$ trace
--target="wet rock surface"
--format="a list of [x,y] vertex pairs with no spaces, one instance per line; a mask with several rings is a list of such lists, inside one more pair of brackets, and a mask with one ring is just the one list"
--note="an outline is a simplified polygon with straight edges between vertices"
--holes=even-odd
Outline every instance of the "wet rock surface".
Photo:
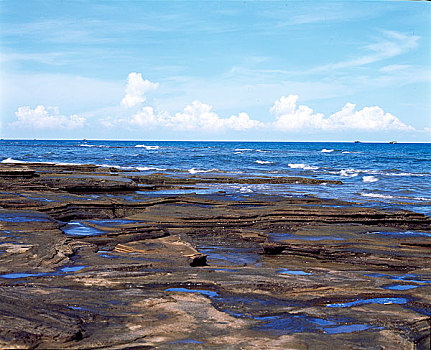
[[[260,195],[233,197],[221,192],[192,194],[207,184],[224,183],[301,183],[320,184],[318,179],[260,178],[255,179],[200,177],[170,178],[162,174],[147,175],[94,166],[56,166],[49,164],[29,164],[25,166],[4,164],[0,170],[0,348],[96,348],[119,349],[125,348],[196,349],[218,348],[235,349],[275,348],[306,349],[343,348],[364,349],[430,349],[431,244],[430,218],[407,210],[391,212],[361,207],[348,203],[311,197],[291,198]],[[187,194],[174,194],[177,189],[186,190]]]

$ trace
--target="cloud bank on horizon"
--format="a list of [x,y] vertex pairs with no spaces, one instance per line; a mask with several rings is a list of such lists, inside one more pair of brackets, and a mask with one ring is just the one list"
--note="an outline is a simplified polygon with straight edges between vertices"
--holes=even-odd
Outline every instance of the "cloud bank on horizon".
[[147,94],[159,88],[159,83],[155,83],[143,78],[141,73],[131,72],[128,76],[124,96],[119,105],[127,116],[117,117],[102,117],[96,120],[89,121],[83,116],[73,115],[67,116],[59,114],[59,108],[40,105],[33,109],[28,106],[21,106],[16,113],[17,121],[12,122],[8,126],[19,128],[46,129],[75,129],[88,127],[90,122],[93,127],[102,126],[106,128],[140,128],[144,129],[163,128],[171,129],[180,131],[193,130],[215,133],[224,129],[243,131],[251,129],[262,129],[287,132],[318,130],[345,130],[378,131],[390,130],[407,131],[415,131],[415,128],[402,122],[396,117],[377,106],[365,107],[360,110],[355,110],[356,105],[352,103],[346,103],[342,109],[325,118],[324,113],[316,113],[309,106],[296,104],[300,96],[295,95],[281,96],[269,109],[269,113],[276,118],[273,122],[265,122],[253,119],[244,111],[229,117],[221,117],[213,111],[213,107],[197,100],[186,106],[183,110],[171,115],[165,111],[160,111],[149,105],[143,105],[147,100]]

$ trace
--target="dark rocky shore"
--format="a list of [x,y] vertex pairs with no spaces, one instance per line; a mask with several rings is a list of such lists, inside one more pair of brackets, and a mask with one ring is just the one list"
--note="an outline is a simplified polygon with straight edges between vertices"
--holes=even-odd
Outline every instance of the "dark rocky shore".
[[[237,197],[221,192],[210,194],[166,195],[159,191],[188,189],[192,192],[208,184],[227,183],[321,184],[319,179],[291,178],[244,178],[155,174],[145,176],[137,172],[102,167],[40,164],[2,164],[0,168],[0,348],[152,349],[207,348],[240,349],[430,349],[431,275],[431,222],[429,217],[408,211],[383,211],[334,200],[324,200],[313,197],[291,198],[260,195]],[[343,186],[341,182],[332,182],[332,186]]]

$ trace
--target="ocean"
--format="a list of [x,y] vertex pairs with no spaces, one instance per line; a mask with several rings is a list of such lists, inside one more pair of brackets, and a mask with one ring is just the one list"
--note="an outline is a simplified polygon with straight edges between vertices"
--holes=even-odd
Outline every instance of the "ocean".
[[325,184],[315,185],[293,184],[206,184],[203,188],[203,194],[220,191],[245,197],[260,194],[291,196],[315,196],[321,198],[331,198],[348,201],[371,207],[387,209],[405,209],[431,215],[431,144],[420,144],[400,143],[396,144],[370,143],[290,142],[193,142],[171,141],[144,142],[140,141],[30,140],[0,140],[1,163],[41,162],[83,164],[92,164],[142,172],[143,174],[164,173],[173,176],[186,176],[192,174],[222,175],[240,177],[275,176],[293,176],[326,180],[341,180],[343,185]]

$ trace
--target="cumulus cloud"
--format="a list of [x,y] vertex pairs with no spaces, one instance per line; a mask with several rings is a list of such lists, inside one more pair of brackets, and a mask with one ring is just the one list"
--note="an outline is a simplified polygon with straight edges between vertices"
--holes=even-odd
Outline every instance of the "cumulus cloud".
[[15,127],[43,129],[69,129],[80,128],[84,126],[86,121],[84,117],[76,115],[72,115],[68,117],[60,114],[57,107],[47,107],[40,105],[33,109],[28,106],[19,107],[17,112],[15,114],[18,120],[10,124],[10,126]]
[[217,131],[223,129],[230,129],[240,131],[263,126],[263,123],[250,119],[247,113],[241,112],[238,116],[234,115],[228,118],[222,118],[212,111],[212,106],[208,105],[196,100],[192,104],[185,107],[183,112],[179,112],[172,116],[168,116],[164,121],[166,126],[181,130],[196,130]]
[[255,120],[250,119],[250,118],[247,113],[241,112],[236,116],[234,115],[229,118],[224,120],[224,123],[227,128],[235,130],[243,130],[261,127],[265,126],[262,122]]
[[228,118],[222,118],[212,111],[213,107],[196,100],[186,106],[183,111],[170,115],[169,113],[158,111],[150,106],[145,106],[131,116],[114,118],[110,117],[100,119],[99,123],[105,127],[150,128],[148,129],[159,127],[176,130],[185,131],[198,130],[214,132],[227,129],[239,131],[265,126],[262,122],[256,120],[252,120],[247,113],[242,112],[237,115],[233,115]]
[[277,101],[276,101],[269,111],[276,116],[276,120],[273,124],[274,128],[278,130],[288,130],[311,129],[326,129],[328,124],[321,113],[314,114],[312,109],[310,107],[302,105],[297,106],[298,95],[290,95],[287,97],[283,96]]
[[145,94],[149,91],[154,90],[158,88],[159,84],[151,82],[148,80],[144,80],[141,73],[132,72],[128,76],[126,90],[126,94],[122,100],[120,105],[130,108],[138,105],[146,101],[146,97]]
[[377,106],[371,107],[365,107],[361,110],[355,111],[356,104],[347,103],[341,110],[331,115],[328,119],[329,127],[335,129],[352,129],[368,131],[391,130],[414,130],[414,128],[403,123],[396,117],[389,113],[385,113],[383,109]]
[[156,115],[154,110],[153,107],[147,106],[145,106],[139,111],[130,118],[129,117],[128,122],[131,126],[144,127],[148,127],[155,126],[163,122],[163,120],[161,116],[160,115]]
[[195,99],[192,104],[185,107],[183,112],[179,112],[172,116],[169,116],[166,121],[166,126],[176,128],[174,129],[187,130],[203,129],[210,130],[217,130],[222,129],[223,123],[216,113],[212,112],[212,106],[203,103]]
[[389,113],[385,113],[381,107],[365,107],[361,110],[357,111],[355,109],[356,105],[348,102],[341,110],[333,114],[327,118],[321,113],[314,113],[310,107],[302,105],[297,106],[298,95],[290,95],[287,97],[283,96],[271,107],[270,112],[277,117],[272,126],[277,130],[285,131],[302,130],[353,130],[368,131],[391,130],[397,130],[412,131],[414,128],[403,123],[396,117]]

